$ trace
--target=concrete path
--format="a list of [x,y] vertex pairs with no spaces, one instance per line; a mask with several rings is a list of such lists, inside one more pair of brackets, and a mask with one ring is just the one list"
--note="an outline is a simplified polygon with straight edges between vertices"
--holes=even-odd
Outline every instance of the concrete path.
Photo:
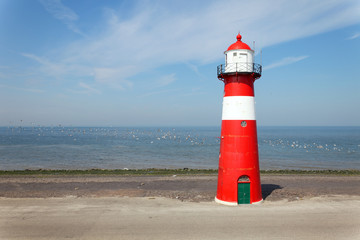
[[34,198],[0,198],[0,239],[142,239],[170,240],[185,239],[301,239],[327,239],[360,239],[360,196],[335,196],[333,197],[320,197],[289,202],[285,201],[265,202],[259,205],[245,205],[234,207],[219,205],[213,202],[197,203],[161,198],[114,197],[100,198],[78,198],[74,197],[38,199]]

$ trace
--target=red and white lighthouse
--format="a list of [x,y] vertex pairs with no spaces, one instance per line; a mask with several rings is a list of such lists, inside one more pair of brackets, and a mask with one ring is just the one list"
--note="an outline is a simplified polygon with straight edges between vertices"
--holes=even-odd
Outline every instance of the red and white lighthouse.
[[255,113],[254,86],[254,81],[260,77],[262,68],[261,65],[254,63],[254,51],[245,43],[241,42],[242,36],[238,33],[236,42],[229,46],[225,53],[225,64],[217,66],[217,75],[219,79],[224,82],[224,90],[220,147],[218,177],[217,195],[215,199],[216,202],[228,205],[248,204],[257,203],[262,201],[262,197],[259,168],[257,132]]

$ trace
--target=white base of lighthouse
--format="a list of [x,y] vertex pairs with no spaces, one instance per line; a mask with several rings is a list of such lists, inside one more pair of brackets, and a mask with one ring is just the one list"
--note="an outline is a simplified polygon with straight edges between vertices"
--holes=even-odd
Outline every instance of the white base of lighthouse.
[[217,199],[217,197],[215,197],[215,202],[221,204],[229,206],[236,206],[239,204],[236,202],[228,202]]
[[[216,197],[215,198],[215,202],[221,204],[229,206],[234,206],[243,205],[247,205],[245,204],[239,204],[236,202],[228,202],[220,200]],[[252,202],[251,204],[260,204],[264,201],[263,200],[262,198],[261,200],[256,202]]]

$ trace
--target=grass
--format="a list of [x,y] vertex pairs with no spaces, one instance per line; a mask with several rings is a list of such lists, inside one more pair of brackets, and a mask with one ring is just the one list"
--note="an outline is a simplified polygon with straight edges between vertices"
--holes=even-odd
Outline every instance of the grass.
[[[57,170],[45,169],[29,170],[31,169],[23,170],[0,170],[0,176],[14,176],[19,175],[23,176],[36,175],[52,176],[61,175],[216,175],[218,171],[215,169],[191,169],[187,168],[179,169],[160,169],[152,168],[150,169],[100,169],[78,170]],[[259,172],[263,175],[303,175],[360,175],[360,170],[287,170],[262,170]]]

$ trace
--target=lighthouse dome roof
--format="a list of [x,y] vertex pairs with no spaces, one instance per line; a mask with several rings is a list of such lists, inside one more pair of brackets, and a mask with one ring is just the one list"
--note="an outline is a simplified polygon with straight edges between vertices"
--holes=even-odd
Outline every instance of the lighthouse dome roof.
[[237,38],[237,41],[228,47],[227,51],[240,49],[244,49],[251,50],[251,48],[245,43],[241,41],[242,37],[239,32],[236,38]]

